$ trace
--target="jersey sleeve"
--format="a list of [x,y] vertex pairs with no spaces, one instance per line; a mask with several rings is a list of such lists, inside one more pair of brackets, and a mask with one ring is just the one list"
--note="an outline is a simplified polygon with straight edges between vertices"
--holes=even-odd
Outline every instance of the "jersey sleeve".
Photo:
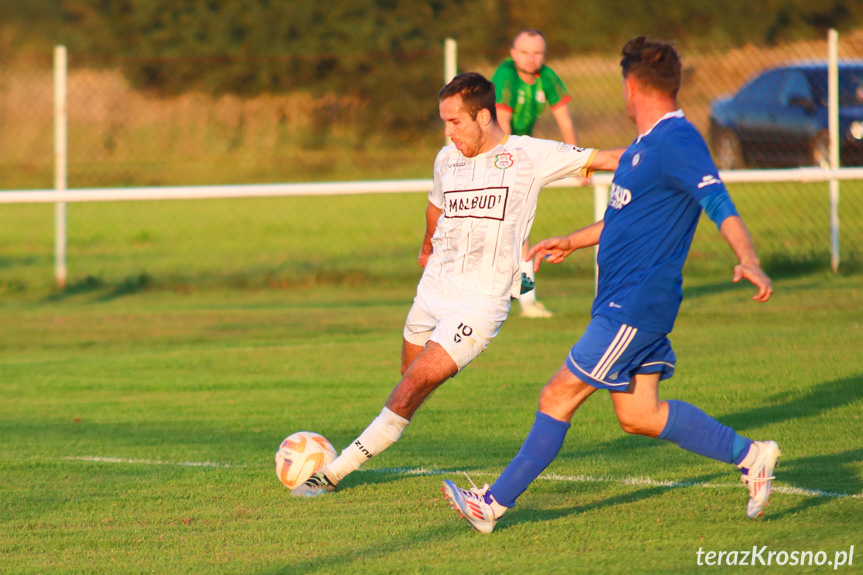
[[665,182],[668,187],[682,191],[692,196],[699,202],[715,191],[726,191],[723,183],[719,177],[718,171],[702,136],[692,127],[666,138],[662,151],[662,159]]
[[498,67],[493,76],[492,81],[495,87],[496,101],[496,105],[506,108],[511,111],[515,108],[516,89],[514,79],[507,66],[508,62],[506,62]]
[[543,186],[555,181],[578,175],[586,177],[592,172],[591,165],[598,151],[595,149],[583,148],[560,142],[531,138],[530,145],[532,149],[531,154],[535,162],[537,175],[540,179]]
[[566,104],[572,100],[563,82],[557,74],[551,69],[546,66],[542,70],[543,80],[543,84],[548,104],[553,108]]

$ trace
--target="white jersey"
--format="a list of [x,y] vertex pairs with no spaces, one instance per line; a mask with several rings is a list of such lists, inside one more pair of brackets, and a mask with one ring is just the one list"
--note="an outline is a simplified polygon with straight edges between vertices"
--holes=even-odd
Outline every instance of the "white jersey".
[[520,297],[520,248],[529,235],[535,216],[539,193],[542,187],[554,181],[581,174],[586,177],[597,150],[579,148],[568,144],[522,136],[509,136],[489,152],[470,158],[464,156],[452,145],[440,150],[435,162],[433,185],[428,201],[443,211],[432,239],[433,250],[424,273],[462,289],[497,297]]

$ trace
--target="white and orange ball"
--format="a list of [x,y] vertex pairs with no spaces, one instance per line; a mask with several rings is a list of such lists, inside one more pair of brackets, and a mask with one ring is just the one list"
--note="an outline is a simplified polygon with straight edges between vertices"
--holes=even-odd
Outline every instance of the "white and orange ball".
[[334,460],[336,456],[336,451],[327,439],[321,435],[313,432],[301,431],[288,436],[280,445],[275,456],[275,469],[280,481],[289,489],[293,489],[306,481],[309,477]]

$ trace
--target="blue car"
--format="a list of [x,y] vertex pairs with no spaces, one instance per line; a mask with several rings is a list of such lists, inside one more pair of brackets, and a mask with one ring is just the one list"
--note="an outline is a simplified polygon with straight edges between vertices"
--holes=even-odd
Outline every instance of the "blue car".
[[[710,136],[717,165],[720,169],[737,169],[751,167],[829,166],[829,152],[827,95],[828,71],[826,63],[808,63],[778,67],[765,70],[742,87],[735,96],[717,99],[711,106]],[[840,165],[863,165],[863,61],[843,61],[839,66],[839,117]]]

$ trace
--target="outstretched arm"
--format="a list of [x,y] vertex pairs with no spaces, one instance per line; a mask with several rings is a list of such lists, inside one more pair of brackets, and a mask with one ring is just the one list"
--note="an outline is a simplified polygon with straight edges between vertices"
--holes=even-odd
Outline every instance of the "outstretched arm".
[[597,245],[604,225],[602,220],[574,232],[567,236],[561,236],[544,239],[533,246],[525,258],[525,262],[534,257],[534,270],[538,271],[543,260],[556,264],[562,262],[572,253],[578,249]]
[[577,140],[574,122],[567,104],[563,104],[552,108],[552,112],[560,130],[564,142],[573,145],[577,145]]
[[622,147],[620,148],[599,150],[589,168],[592,171],[616,171],[621,156],[627,148]]
[[733,283],[745,278],[758,288],[758,293],[751,298],[756,301],[764,302],[768,301],[773,292],[771,280],[761,268],[759,260],[754,250],[748,230],[740,217],[735,215],[725,218],[721,223],[720,232],[739,260],[739,264],[734,267]]
[[436,229],[438,222],[443,211],[430,202],[429,203],[426,212],[426,231],[418,258],[418,264],[424,269],[432,252],[432,238]]

